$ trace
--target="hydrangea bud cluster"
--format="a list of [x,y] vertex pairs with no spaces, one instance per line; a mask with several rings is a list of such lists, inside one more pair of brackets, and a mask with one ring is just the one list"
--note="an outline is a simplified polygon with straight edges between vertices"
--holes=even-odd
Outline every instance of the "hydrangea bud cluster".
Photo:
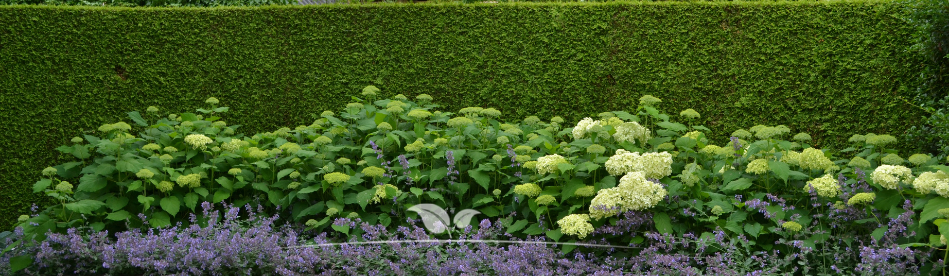
[[895,189],[898,187],[899,181],[910,182],[910,180],[913,176],[910,169],[902,166],[880,165],[871,174],[871,179],[877,184],[887,189]]
[[187,144],[191,145],[194,149],[199,149],[199,148],[203,150],[207,149],[207,145],[213,143],[212,139],[202,134],[191,134],[186,136],[184,140]]
[[142,169],[136,173],[136,176],[141,179],[149,179],[153,177],[154,176],[154,172],[151,171],[151,170],[144,168]]
[[161,181],[160,183],[156,185],[158,189],[162,192],[166,192],[166,193],[170,191],[174,188],[174,184],[172,182],[166,181]]
[[557,171],[557,165],[562,163],[569,164],[569,162],[563,157],[557,154],[553,154],[538,158],[536,168],[538,173],[542,175],[550,173]]
[[767,160],[765,159],[755,159],[749,163],[745,172],[757,175],[765,174],[770,171],[770,168]]
[[801,142],[813,140],[809,134],[805,133],[802,132],[797,134],[792,138],[793,140]]
[[912,154],[908,159],[909,162],[916,166],[922,165],[922,164],[926,163],[931,160],[931,156],[924,154]]
[[397,187],[391,184],[381,184],[375,186],[376,191],[373,198],[371,199],[371,203],[379,203],[384,199],[391,198],[387,196],[386,191],[386,187],[390,187],[394,189],[396,193],[395,194],[392,198],[394,198],[400,195],[401,193]]
[[594,231],[593,225],[589,223],[590,216],[587,214],[571,214],[557,221],[563,234],[572,235],[576,236],[581,239],[585,238],[586,236]]
[[632,210],[641,210],[653,207],[667,195],[667,191],[659,184],[648,180],[642,172],[629,172],[620,179],[620,183],[617,187],[600,190],[597,195],[591,202],[590,213],[592,217],[599,219],[615,215],[620,212],[624,212]]
[[896,138],[890,135],[876,135],[872,133],[868,133],[870,134],[865,135],[866,143],[877,147],[881,147],[889,144],[897,142]]
[[472,120],[466,117],[454,117],[456,118],[449,119],[447,123],[448,126],[454,128],[463,128],[473,124]]
[[698,169],[699,170],[703,168],[694,161],[693,163],[687,164],[684,168],[682,172],[679,177],[682,182],[687,186],[690,187],[694,186],[694,184],[699,182],[700,178],[697,174]]
[[516,185],[514,188],[514,193],[525,196],[530,197],[535,197],[539,195],[541,193],[542,189],[537,185],[533,183],[524,183],[526,184]]
[[335,172],[324,175],[324,180],[328,182],[330,184],[334,186],[339,186],[340,183],[343,183],[349,181],[350,177],[350,176],[344,173],[340,172]]
[[800,167],[806,170],[810,170],[814,169],[825,170],[830,167],[834,165],[832,161],[828,158],[824,156],[824,154],[821,150],[814,148],[808,148],[803,150],[800,154],[798,160]]
[[593,186],[588,185],[577,189],[574,193],[574,196],[583,197],[591,197],[595,195],[595,187]]
[[796,222],[792,221],[787,221],[782,224],[782,228],[783,228],[791,232],[798,232],[802,230],[803,226],[800,224]]
[[891,154],[893,153],[885,155],[882,159],[881,157],[881,162],[884,164],[897,166],[895,165],[901,165],[906,161],[898,155],[896,154]]
[[847,204],[851,206],[857,205],[860,204],[867,204],[872,203],[875,199],[875,194],[873,193],[857,193],[848,200]]
[[541,195],[535,199],[536,204],[541,206],[546,205],[552,204],[552,203],[556,202],[556,198],[551,195]]
[[176,180],[179,186],[184,187],[195,188],[200,187],[201,174],[189,174],[185,175],[179,176]]
[[814,179],[808,182],[804,189],[807,193],[813,188],[819,196],[831,198],[835,197],[841,192],[841,188],[837,180],[831,174],[827,174],[819,178]]
[[863,168],[865,169],[870,167],[872,165],[866,159],[859,157],[854,157],[848,164],[848,166],[855,167]]

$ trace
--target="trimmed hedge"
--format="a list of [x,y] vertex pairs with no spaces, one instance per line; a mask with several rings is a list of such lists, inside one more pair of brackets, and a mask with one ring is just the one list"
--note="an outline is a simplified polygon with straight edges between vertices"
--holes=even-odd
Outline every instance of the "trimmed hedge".
[[450,111],[469,106],[496,107],[507,119],[568,114],[567,125],[602,111],[632,109],[644,93],[664,99],[659,109],[670,114],[692,107],[702,114],[701,122],[717,132],[707,135],[716,144],[724,143],[731,131],[759,124],[785,124],[795,131],[809,132],[819,147],[843,145],[851,134],[871,132],[897,135],[919,122],[922,111],[897,98],[916,88],[923,58],[907,49],[913,42],[913,27],[897,18],[906,12],[900,3],[873,1],[845,1],[826,3],[799,2],[753,3],[570,3],[371,5],[238,8],[111,8],[23,6],[0,6],[0,117],[4,124],[0,133],[0,174],[2,227],[7,227],[38,198],[29,189],[44,167],[71,159],[53,150],[71,138],[117,120],[129,121],[124,113],[153,105],[167,111],[184,112],[212,95],[231,108],[224,121],[243,124],[242,132],[251,133],[308,124],[325,108],[344,106],[369,83],[381,87],[383,96],[429,94]]

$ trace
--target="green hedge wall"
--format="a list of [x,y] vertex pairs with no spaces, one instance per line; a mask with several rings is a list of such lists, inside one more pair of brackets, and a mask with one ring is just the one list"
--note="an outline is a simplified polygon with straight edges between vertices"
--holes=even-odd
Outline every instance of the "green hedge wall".
[[692,107],[702,114],[702,124],[716,131],[709,136],[720,145],[731,131],[759,124],[786,124],[795,132],[809,132],[818,146],[842,148],[850,134],[870,132],[898,135],[920,120],[921,111],[899,99],[917,87],[922,58],[906,49],[912,44],[913,27],[897,18],[905,12],[900,3],[872,1],[823,3],[545,3],[453,5],[444,4],[233,8],[110,8],[15,6],[0,7],[0,148],[0,227],[6,228],[36,200],[29,187],[39,178],[41,168],[70,160],[53,149],[77,135],[95,130],[99,125],[126,119],[124,113],[154,105],[166,111],[187,112],[203,106],[203,100],[212,95],[231,108],[224,120],[242,125],[245,134],[307,124],[323,109],[340,109],[370,83],[382,88],[384,95],[429,93],[449,109],[476,106],[499,108],[509,120],[536,114],[544,119],[558,114],[573,121],[604,111],[634,109],[639,97],[649,93],[664,100],[659,109],[671,115]]

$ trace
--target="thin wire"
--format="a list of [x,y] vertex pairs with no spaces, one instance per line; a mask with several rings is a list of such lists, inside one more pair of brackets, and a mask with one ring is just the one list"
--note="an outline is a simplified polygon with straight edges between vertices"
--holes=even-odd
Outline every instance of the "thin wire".
[[553,242],[529,241],[514,241],[492,240],[455,240],[451,239],[447,240],[439,240],[408,240],[386,241],[373,241],[357,242],[335,243],[324,243],[312,245],[295,246],[285,247],[286,248],[295,248],[308,247],[325,246],[348,245],[380,244],[390,244],[413,243],[448,243],[452,242],[467,243],[494,243],[517,244],[536,244],[559,245],[572,245],[590,247],[601,247],[618,248],[631,249],[639,247],[604,245],[597,244],[577,243]]

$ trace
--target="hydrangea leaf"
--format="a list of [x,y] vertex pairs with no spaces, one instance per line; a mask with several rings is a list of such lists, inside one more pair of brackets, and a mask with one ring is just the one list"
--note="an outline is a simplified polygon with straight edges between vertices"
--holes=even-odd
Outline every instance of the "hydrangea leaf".
[[585,182],[584,184],[581,179],[571,179],[571,180],[567,182],[565,187],[561,193],[561,199],[560,201],[561,203],[572,197],[577,189],[579,189],[585,186]]
[[697,142],[696,140],[689,137],[687,137],[683,136],[678,138],[675,143],[676,147],[683,151],[689,152],[693,152]]
[[198,195],[194,193],[188,193],[183,198],[185,206],[194,211],[198,201]]
[[324,207],[325,207],[323,202],[319,202],[309,207],[308,207],[297,214],[293,217],[298,220],[303,217],[310,215],[314,215],[318,214],[323,211]]
[[520,220],[516,222],[509,226],[506,232],[508,233],[512,233],[512,234],[522,229],[528,224],[528,220]]
[[203,197],[207,197],[209,193],[210,192],[206,189],[202,187],[200,187],[194,189],[194,192],[202,196]]
[[33,193],[37,193],[46,189],[51,185],[52,181],[49,179],[42,179],[38,181],[33,185]]
[[[479,164],[479,161],[486,158],[488,155],[482,152],[471,150],[473,151],[469,151],[464,155],[469,157],[471,161],[471,164]],[[455,155],[456,159],[456,162],[460,161],[459,157],[461,157],[459,155]]]
[[381,213],[378,218],[378,222],[384,226],[387,227],[391,224],[391,218],[388,214],[384,213]]
[[367,206],[369,202],[374,196],[376,192],[376,189],[372,188],[371,188],[358,193],[356,198],[358,203],[364,211],[366,206]]
[[130,216],[129,212],[124,210],[120,210],[109,214],[106,218],[110,220],[117,221],[122,221],[128,219]]
[[89,150],[83,145],[74,145],[72,152],[71,152],[76,158],[81,159],[85,159],[90,157],[91,156]]
[[653,219],[657,230],[661,233],[668,234],[672,234],[672,228],[671,219],[668,214],[661,212],[654,214]]
[[119,210],[123,208],[128,204],[129,200],[127,197],[111,197],[106,200],[106,203],[107,207],[114,211]]
[[138,111],[131,111],[133,112],[128,112],[127,114],[132,121],[136,124],[140,126],[148,126],[147,122],[146,121],[141,115]]
[[720,189],[723,191],[737,191],[744,190],[750,187],[754,183],[748,178],[740,178],[738,179],[730,182],[724,187]]
[[142,164],[136,160],[129,158],[125,158],[116,162],[116,170],[123,172],[130,172],[135,173],[142,169]]
[[102,201],[92,200],[85,199],[87,200],[81,200],[76,202],[68,203],[64,205],[65,208],[78,213],[85,214],[89,214],[105,205]]
[[[217,189],[219,190],[216,190],[213,196],[212,201],[214,203],[218,203],[230,197],[231,193],[227,191],[222,189]],[[166,211],[168,211],[173,215],[176,214],[166,209]]]
[[546,231],[546,236],[554,240],[555,241],[559,241],[563,234],[559,228],[558,229]]
[[769,169],[777,175],[781,179],[787,183],[788,178],[790,173],[790,168],[786,163],[778,161],[769,160],[768,163]]
[[469,176],[473,179],[481,186],[486,190],[488,190],[491,181],[490,176],[486,173],[476,170],[469,170],[468,172]]
[[657,125],[671,131],[679,132],[683,132],[688,130],[688,128],[684,125],[680,123],[666,122],[660,122],[655,125]]
[[153,227],[159,228],[171,225],[171,223],[170,216],[166,213],[162,211],[157,211],[152,214],[152,215],[150,219],[148,220],[150,225]]
[[544,230],[538,225],[540,224],[533,224],[522,232],[525,234],[530,235],[538,235],[544,233]]
[[414,187],[411,187],[410,189],[411,193],[416,195],[417,197],[421,195],[424,191],[422,189]]
[[320,187],[316,185],[312,185],[301,189],[301,190],[298,191],[298,194],[306,194],[311,193],[317,191],[319,191],[321,187]]
[[751,224],[745,224],[743,228],[744,228],[745,232],[754,237],[757,238],[763,228],[762,224],[755,222],[757,223]]
[[347,225],[338,225],[334,224],[330,226],[335,230],[348,236],[349,228],[349,226]]
[[577,166],[577,170],[579,171],[583,171],[592,172],[601,167],[601,166],[592,162],[587,161]]
[[562,248],[562,253],[564,254],[568,254],[574,250],[577,246],[576,244],[577,240],[573,239],[571,239],[568,243],[564,244]]
[[570,171],[575,169],[576,167],[577,166],[570,163],[558,163],[557,166],[558,171],[559,171],[562,173],[567,173],[567,171]]
[[216,182],[225,188],[232,191],[234,190],[233,181],[232,181],[228,178],[224,176],[222,176],[217,179],[216,178]]
[[253,183],[252,186],[254,189],[266,192],[270,191],[269,190],[266,183],[258,182],[257,183]]
[[949,208],[949,199],[941,197],[936,197],[927,202],[920,216],[920,224],[924,224],[929,221],[940,216],[938,212],[938,209]]
[[277,173],[277,180],[280,180],[293,172],[296,171],[294,168],[286,168],[288,169],[284,169]]
[[482,213],[483,214],[489,217],[496,217],[500,214],[500,210],[495,206],[486,206],[480,209],[479,209]]
[[99,175],[106,176],[110,175],[115,171],[115,167],[113,165],[109,164],[99,164],[95,169],[95,173]]
[[16,272],[25,269],[33,264],[33,258],[29,255],[23,255],[19,256],[13,257],[9,259],[9,263],[11,272]]
[[477,207],[494,201],[494,197],[486,195],[483,194],[479,194],[475,196],[473,200],[472,207]]
[[224,112],[227,112],[229,109],[229,107],[218,107],[212,110],[215,112],[222,113]]
[[282,204],[281,204],[281,200],[284,196],[283,192],[279,190],[275,189],[274,189],[267,192],[268,196],[269,199],[272,204],[277,205],[284,205]]
[[80,178],[80,183],[77,187],[77,191],[92,192],[96,192],[106,187],[108,182],[106,178],[96,174],[87,174]]

